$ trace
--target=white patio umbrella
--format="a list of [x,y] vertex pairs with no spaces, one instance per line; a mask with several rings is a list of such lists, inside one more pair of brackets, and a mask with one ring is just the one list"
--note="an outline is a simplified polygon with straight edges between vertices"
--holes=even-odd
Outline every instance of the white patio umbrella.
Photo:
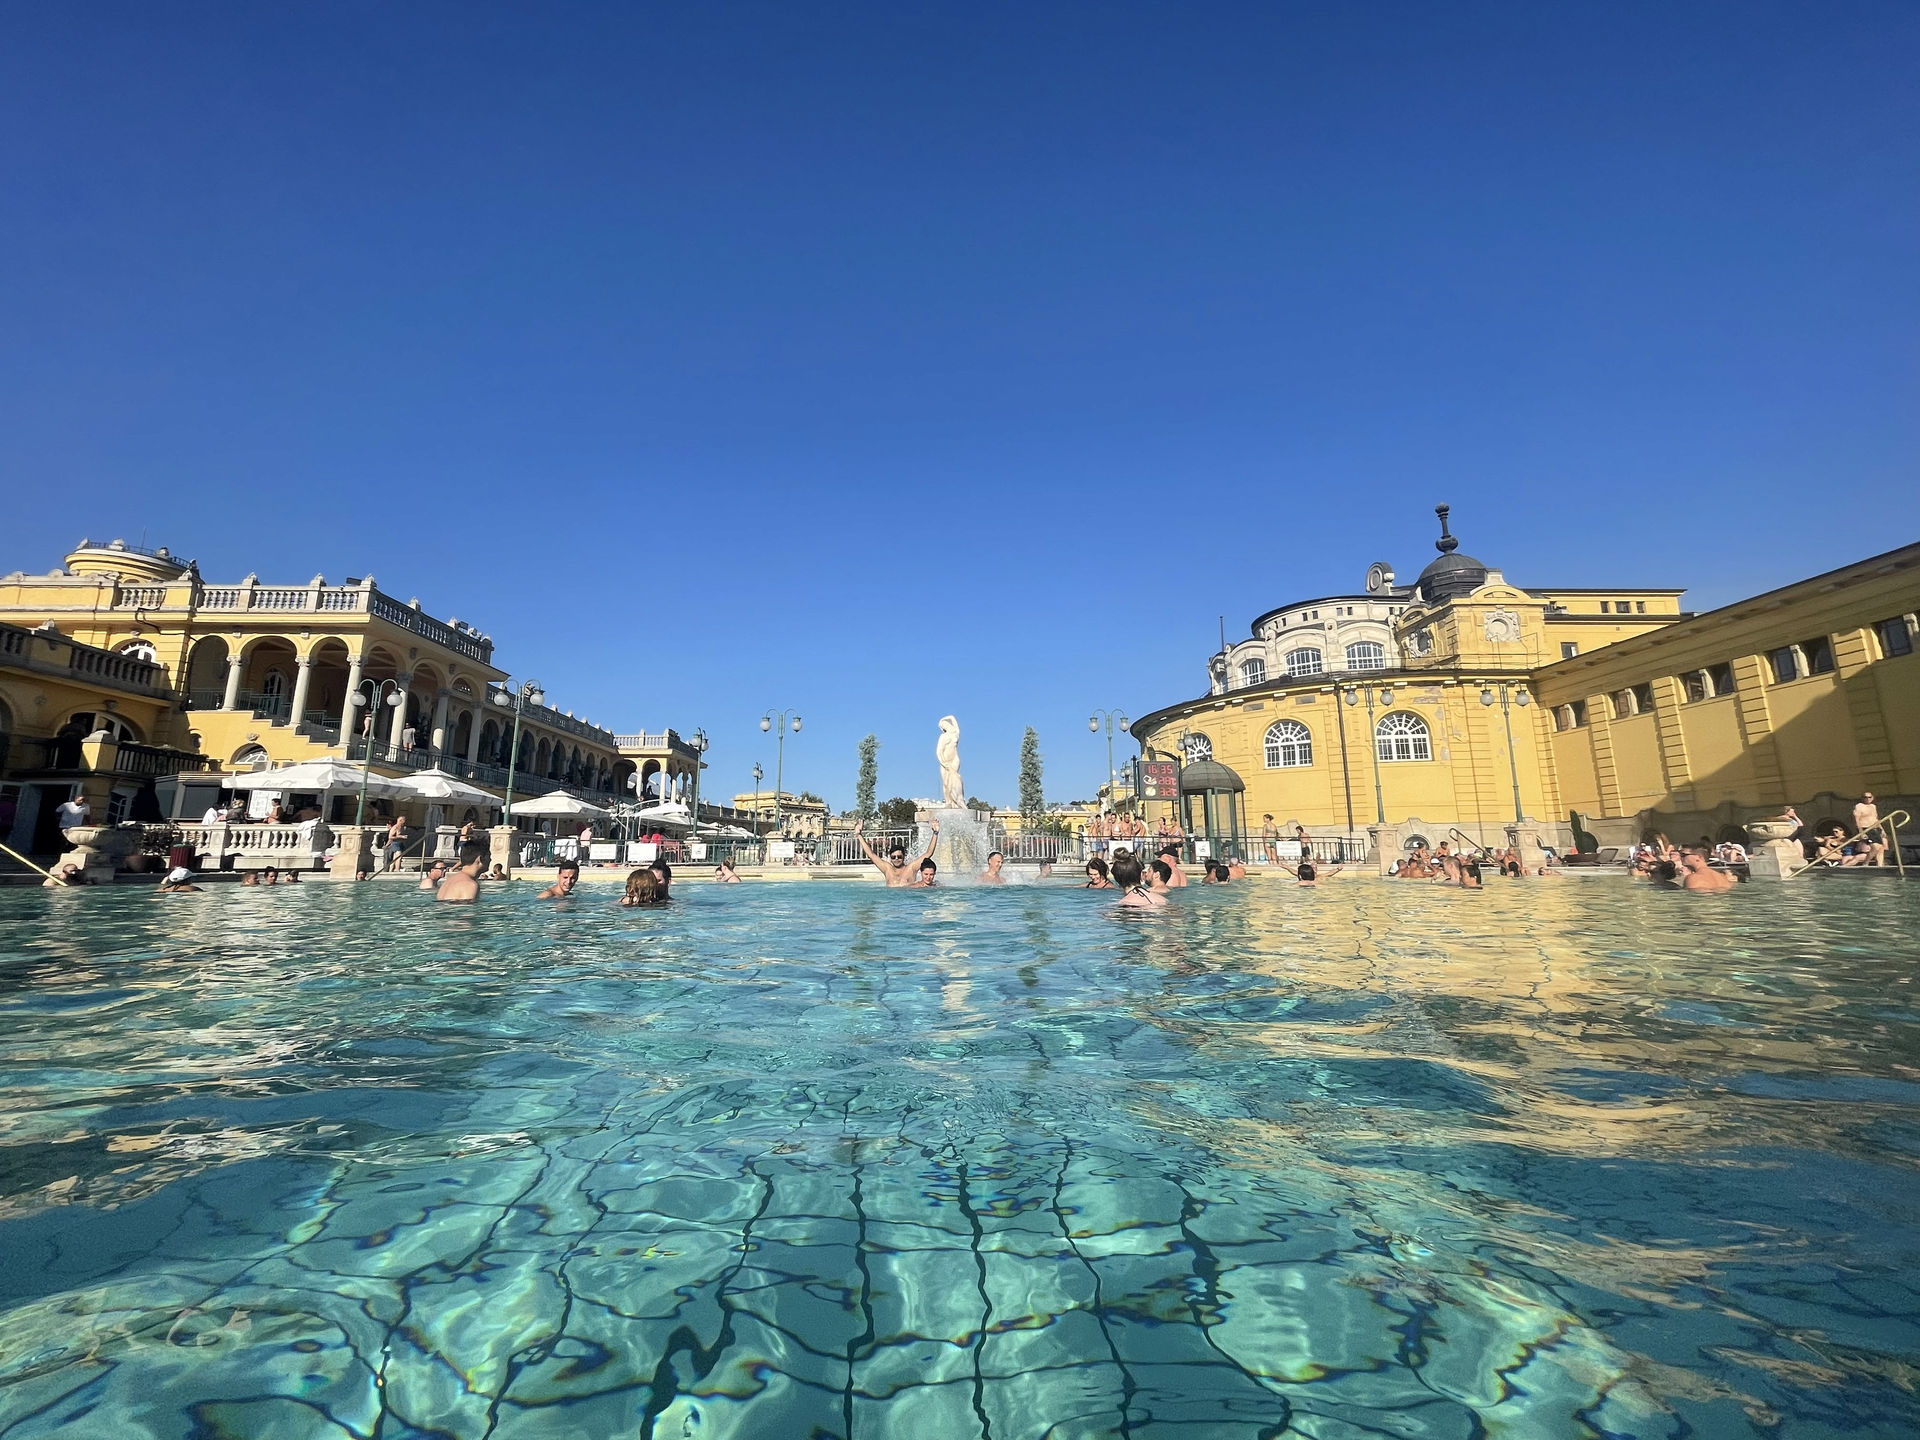
[[500,806],[501,798],[464,782],[442,770],[435,768],[413,773],[394,782],[396,794],[424,799],[444,804],[448,802],[471,805]]
[[[363,771],[360,766],[333,759],[317,759],[269,770],[253,771],[222,778],[224,788],[247,791],[257,790],[324,793],[360,789]],[[397,782],[377,773],[367,773],[367,792],[370,796],[389,797],[401,793]]]
[[688,806],[679,802],[663,802],[634,811],[630,818],[636,821],[646,821],[658,824],[671,824],[690,827],[694,818]]
[[546,795],[527,800],[515,799],[513,806],[514,817],[566,817],[604,819],[610,814],[609,810],[578,798],[564,791],[554,791]]

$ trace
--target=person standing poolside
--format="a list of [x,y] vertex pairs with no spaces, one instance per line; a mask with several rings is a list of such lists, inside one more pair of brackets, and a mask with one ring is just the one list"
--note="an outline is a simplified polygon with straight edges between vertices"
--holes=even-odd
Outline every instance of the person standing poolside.
[[1875,799],[1871,792],[1864,792],[1861,801],[1852,806],[1855,828],[1868,848],[1867,864],[1877,866],[1886,864],[1887,845]]
[[554,883],[535,897],[542,900],[561,899],[571,894],[578,881],[580,868],[578,862],[573,860],[564,860],[560,863]]
[[989,853],[986,863],[986,868],[977,878],[977,883],[1003,885],[1007,883],[1002,872],[1004,864],[1004,855],[997,850]]
[[1705,850],[1691,846],[1683,855],[1681,888],[1692,891],[1717,893],[1735,888],[1739,882],[1736,877],[1724,871],[1713,869],[1709,863],[1708,854]]
[[1260,834],[1264,863],[1273,864],[1278,862],[1278,846],[1279,832],[1273,814],[1264,814]]
[[56,808],[56,824],[68,849],[78,849],[77,842],[72,840],[70,832],[75,829],[82,828],[89,824],[89,803],[83,794],[75,794]]
[[387,826],[382,869],[391,870],[406,848],[407,832],[404,816],[396,815]]
[[[921,884],[913,868],[908,865],[906,847],[898,842],[894,843],[884,859],[863,836],[864,820],[856,823],[852,834],[869,859],[880,872],[889,888],[909,888]],[[941,825],[936,818],[931,825],[932,834],[920,863],[929,862],[936,846]]]
[[1167,888],[1172,889],[1183,888],[1189,883],[1181,864],[1178,846],[1169,845],[1161,848],[1158,855],[1158,862],[1166,865],[1169,872]]
[[479,877],[487,862],[487,851],[485,847],[474,844],[463,847],[459,854],[457,867],[440,884],[435,894],[436,902],[473,903],[479,896]]

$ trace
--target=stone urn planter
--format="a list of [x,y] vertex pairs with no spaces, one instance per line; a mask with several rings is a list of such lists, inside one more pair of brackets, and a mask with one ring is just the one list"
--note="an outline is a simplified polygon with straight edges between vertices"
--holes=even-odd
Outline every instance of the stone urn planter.
[[1753,844],[1757,845],[1779,840],[1786,840],[1797,827],[1796,822],[1777,818],[1748,821],[1745,827]]
[[62,859],[79,863],[83,868],[83,879],[90,884],[112,883],[116,872],[135,849],[140,839],[139,826],[117,827],[89,827],[70,828],[63,833],[77,848]]

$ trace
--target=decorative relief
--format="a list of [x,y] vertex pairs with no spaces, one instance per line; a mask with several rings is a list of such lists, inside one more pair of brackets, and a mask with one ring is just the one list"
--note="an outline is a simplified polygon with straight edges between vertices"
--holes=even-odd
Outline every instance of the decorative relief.
[[1509,644],[1518,643],[1521,637],[1520,619],[1516,613],[1508,610],[1496,610],[1488,613],[1485,618],[1485,632],[1487,641],[1492,644]]

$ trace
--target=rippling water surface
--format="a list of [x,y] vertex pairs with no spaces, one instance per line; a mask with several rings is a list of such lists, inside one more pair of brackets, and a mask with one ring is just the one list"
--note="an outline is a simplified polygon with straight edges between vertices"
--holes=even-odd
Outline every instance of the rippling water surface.
[[1267,883],[1185,892],[1169,915],[1120,916],[1103,897],[1065,888],[904,894],[856,884],[690,885],[668,911],[624,912],[600,889],[542,906],[524,884],[456,910],[396,884],[221,891],[162,901],[143,891],[0,894],[0,1437],[144,1437],[1035,1437],[1912,1436],[1920,1433],[1920,1028],[1914,1009],[1920,886],[1812,881],[1701,898],[1603,880],[1508,883],[1477,896],[1351,877],[1314,891]]

